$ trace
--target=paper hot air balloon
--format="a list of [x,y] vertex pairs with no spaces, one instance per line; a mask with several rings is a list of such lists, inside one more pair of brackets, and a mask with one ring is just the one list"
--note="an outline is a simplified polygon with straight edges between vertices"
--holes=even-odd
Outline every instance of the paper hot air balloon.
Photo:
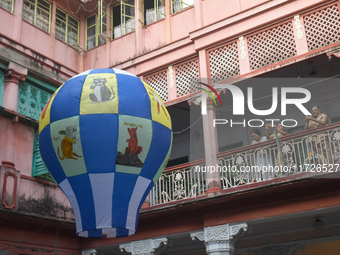
[[127,72],[116,69],[95,69],[87,71],[75,76],[63,84],[52,96],[44,108],[39,121],[39,141],[41,155],[45,164],[53,177],[68,198],[72,206],[75,218],[77,235],[85,237],[117,237],[131,235],[135,233],[138,220],[139,210],[146,197],[163,171],[169,157],[172,141],[172,129],[170,116],[160,98],[154,90],[139,78]]

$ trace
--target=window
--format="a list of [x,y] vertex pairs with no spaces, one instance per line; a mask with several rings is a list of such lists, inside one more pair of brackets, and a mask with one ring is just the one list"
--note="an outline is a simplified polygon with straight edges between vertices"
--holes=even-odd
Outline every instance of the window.
[[121,36],[131,32],[135,30],[135,11],[134,0],[122,0],[121,3],[113,7],[113,38],[117,38]]
[[77,48],[79,40],[79,21],[74,18],[68,14],[58,8],[57,7],[56,14],[56,26],[55,37],[59,39],[76,48]]
[[37,177],[51,182],[55,182],[53,178],[50,174],[45,165],[41,157],[40,151],[39,148],[39,132],[40,131],[36,130],[34,139],[33,158],[32,171],[32,175],[33,177]]
[[194,0],[170,0],[172,1],[171,4],[171,13],[173,14],[185,9],[193,5],[194,5]]
[[[18,105],[17,112],[21,114],[31,118],[35,120],[39,120],[41,112],[56,88],[48,84],[44,83],[29,76],[27,76],[25,82],[20,82],[18,100]],[[53,181],[53,178],[51,177],[42,160],[39,149],[39,134],[37,129],[36,131],[34,141],[32,169],[32,176],[39,176],[39,177],[49,181]]]
[[43,0],[24,0],[23,7],[23,19],[32,24],[49,33],[50,31],[50,25],[51,9],[51,5],[50,3]]
[[153,1],[145,1],[144,4],[144,8],[145,12],[144,13],[145,25],[147,25],[161,19],[165,18],[165,0],[155,0]]
[[52,90],[46,90],[42,89],[36,85],[32,81],[27,79],[25,82],[21,82],[19,87],[18,104],[17,113],[24,115],[35,120],[39,120],[40,115],[45,105],[53,92]]
[[7,10],[11,12],[12,13],[13,13],[14,7],[14,0],[0,0],[0,7],[2,7]]
[[105,43],[106,41],[105,37],[103,37],[100,33],[100,31],[98,19],[98,15],[93,15],[87,19],[87,21],[86,28],[87,26],[86,33],[87,42],[86,40],[87,47],[87,51],[88,50],[92,48]]

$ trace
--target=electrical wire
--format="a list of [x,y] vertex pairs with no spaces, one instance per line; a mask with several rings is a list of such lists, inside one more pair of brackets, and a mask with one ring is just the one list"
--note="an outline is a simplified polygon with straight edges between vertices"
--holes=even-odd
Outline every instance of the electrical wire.
[[179,134],[186,131],[191,128],[197,123],[198,123],[199,120],[203,118],[202,117],[201,115],[195,122],[188,127],[180,131],[174,132],[172,133],[175,134]]

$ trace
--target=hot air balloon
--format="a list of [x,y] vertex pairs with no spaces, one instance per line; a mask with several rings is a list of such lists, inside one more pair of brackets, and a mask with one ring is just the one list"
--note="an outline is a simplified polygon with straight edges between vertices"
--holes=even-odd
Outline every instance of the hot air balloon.
[[136,230],[140,208],[151,189],[162,173],[168,160],[171,149],[172,139],[172,128],[170,116],[160,98],[152,88],[139,78],[125,71],[116,69],[94,69],[79,74],[66,81],[51,97],[42,111],[39,122],[39,145],[42,158],[49,171],[69,200],[73,209],[76,225],[76,232],[78,236],[87,237],[119,237],[133,235]]

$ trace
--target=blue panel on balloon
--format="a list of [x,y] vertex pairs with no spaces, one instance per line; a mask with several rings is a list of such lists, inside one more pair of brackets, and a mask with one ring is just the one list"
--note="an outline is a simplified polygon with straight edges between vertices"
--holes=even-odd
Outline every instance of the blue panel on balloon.
[[153,179],[159,168],[163,162],[168,152],[169,147],[171,142],[171,134],[170,130],[166,127],[157,122],[153,121],[152,123],[153,127],[153,135],[148,155],[146,159],[142,170],[140,174],[142,176],[149,179]]
[[93,74],[108,73],[115,73],[113,69],[109,68],[104,68],[102,69],[94,69],[89,72],[89,74]]
[[52,103],[51,110],[51,116],[50,122],[53,122],[62,119],[79,115],[80,103],[80,99],[82,91],[84,81],[86,77],[84,74],[84,76],[80,76],[69,80],[62,86],[56,95]]
[[117,154],[117,147],[111,144],[117,144],[118,140],[118,114],[95,114],[93,115],[80,115],[79,125],[80,127],[80,135],[82,143],[83,152],[85,156],[85,160],[86,166],[88,173],[109,173],[115,171],[115,165]]
[[141,80],[137,77],[126,75],[121,74],[117,74],[118,91],[119,99],[119,114],[129,115],[133,116],[146,118],[151,120],[150,100],[146,90]]
[[79,209],[81,214],[82,228],[87,230],[96,229],[95,209],[92,190],[90,181],[87,172],[86,174],[76,175],[77,176],[68,177],[68,180],[72,188],[78,203]]
[[49,153],[54,150],[52,143],[50,131],[50,127],[49,125],[40,133],[39,138],[39,148],[43,148],[44,149],[40,149],[41,156],[44,160],[44,162],[49,171],[57,183],[59,183],[66,179],[66,176],[59,162],[55,153]]
[[135,187],[136,182],[138,175],[122,173],[117,173],[116,171],[115,177],[113,193],[118,195],[113,197],[112,212],[112,223],[113,227],[125,228],[126,223],[127,219],[127,214],[131,196]]

